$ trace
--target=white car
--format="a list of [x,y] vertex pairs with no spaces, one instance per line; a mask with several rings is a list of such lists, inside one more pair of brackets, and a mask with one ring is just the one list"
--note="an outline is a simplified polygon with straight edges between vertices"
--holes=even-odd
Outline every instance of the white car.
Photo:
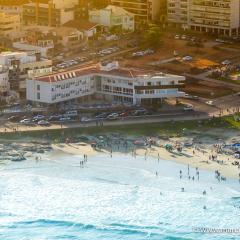
[[191,105],[187,105],[183,108],[185,112],[186,111],[192,111],[193,110],[193,106]]
[[215,106],[214,105],[213,101],[207,101],[206,104],[211,106]]
[[185,56],[181,59],[184,61],[191,61],[193,58],[190,56]]
[[182,40],[186,40],[186,35],[182,35],[181,38]]
[[88,122],[92,121],[92,119],[88,117],[82,117],[81,120],[81,122]]
[[19,122],[23,124],[24,124],[32,122],[31,121],[31,119],[24,119]]
[[229,60],[225,60],[220,63],[223,65],[227,65],[231,64],[231,61]]
[[38,122],[38,125],[41,126],[50,126],[50,123],[48,121],[42,120]]
[[117,113],[113,113],[109,115],[108,114],[107,119],[114,120],[118,118],[119,116],[119,114]]
[[31,119],[24,119],[20,121],[20,124],[32,126],[35,125],[34,122],[31,121]]
[[142,56],[146,55],[145,54],[144,52],[140,51],[138,52],[136,52],[132,54],[133,57]]

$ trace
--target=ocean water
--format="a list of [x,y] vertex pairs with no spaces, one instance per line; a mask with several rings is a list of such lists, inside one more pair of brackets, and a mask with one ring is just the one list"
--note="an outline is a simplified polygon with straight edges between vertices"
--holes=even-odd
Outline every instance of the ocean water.
[[[187,166],[165,161],[158,161],[152,158],[146,160],[142,157],[135,158],[130,155],[119,155],[113,154],[112,158],[108,155],[101,154],[96,157],[89,157],[87,162],[82,169],[79,164],[83,157],[70,155],[43,156],[41,161],[37,162],[33,158],[23,162],[11,162],[0,170],[0,240],[120,240],[186,240],[194,239],[219,240],[240,239],[240,186],[238,181],[229,179],[225,182],[218,182],[214,177],[214,173],[200,170],[200,179],[197,181],[196,170],[190,167],[190,175],[195,176],[195,180],[189,180],[187,176]],[[229,229],[239,233],[202,233],[202,228],[218,229],[219,231]],[[180,169],[183,173],[183,178],[178,177]],[[204,189],[207,194],[203,195]]]

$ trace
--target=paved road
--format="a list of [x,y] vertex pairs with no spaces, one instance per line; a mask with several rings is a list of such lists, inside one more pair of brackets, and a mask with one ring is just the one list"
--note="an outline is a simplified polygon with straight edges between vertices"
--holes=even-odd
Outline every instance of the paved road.
[[[203,120],[212,118],[213,116],[218,117],[219,115],[219,110],[213,111],[209,113],[199,112],[180,112],[176,114],[173,113],[169,114],[164,114],[155,116],[151,116],[124,118],[117,120],[107,121],[103,121],[103,126],[115,126],[120,125],[118,126],[133,124],[157,123],[168,122],[172,122],[192,120]],[[17,124],[8,123],[4,125],[0,128],[0,132],[13,132],[13,128],[17,128],[17,131],[25,132],[28,131],[35,131],[52,130],[57,129],[80,128],[84,128],[95,127],[97,126],[96,122],[88,122],[84,123],[76,122],[65,124],[54,124],[48,127],[35,126],[33,127],[24,126]],[[222,112],[222,115],[228,115],[233,113],[236,109],[228,111]],[[100,128],[100,121],[98,125]]]
[[[239,111],[240,105],[240,96],[235,94],[233,95],[225,96],[214,100],[214,106],[210,106],[206,104],[207,99],[201,98],[198,100],[194,100],[183,98],[180,99],[181,102],[185,104],[190,104],[194,107],[194,111],[185,111],[178,109],[179,110],[164,111],[157,115],[144,116],[134,117],[128,117],[117,120],[113,120],[111,121],[107,120],[103,121],[103,126],[112,126],[130,124],[158,123],[165,122],[175,121],[198,120],[211,119],[209,118],[216,117],[223,116],[232,114]],[[75,122],[64,124],[54,124],[48,127],[35,126],[33,127],[23,126],[19,124],[15,124],[7,122],[6,123],[6,119],[2,118],[0,132],[13,132],[13,128],[17,128],[18,131],[40,131],[48,129],[56,129],[79,128],[85,128],[95,126],[97,125],[95,121],[85,123]]]

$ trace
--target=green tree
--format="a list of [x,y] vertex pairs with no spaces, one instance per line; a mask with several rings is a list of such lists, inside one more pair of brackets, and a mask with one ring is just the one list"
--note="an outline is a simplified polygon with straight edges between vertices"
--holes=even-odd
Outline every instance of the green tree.
[[160,47],[162,43],[162,33],[159,27],[154,25],[152,26],[150,26],[148,30],[144,34],[142,43],[144,47],[156,49]]

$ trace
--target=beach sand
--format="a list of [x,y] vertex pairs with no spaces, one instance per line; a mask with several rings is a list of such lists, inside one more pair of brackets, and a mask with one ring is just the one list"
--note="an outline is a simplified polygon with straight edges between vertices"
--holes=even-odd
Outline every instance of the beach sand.
[[[232,178],[239,179],[239,175],[240,169],[232,164],[236,159],[231,155],[227,155],[215,152],[216,149],[213,146],[214,142],[210,142],[212,144],[204,145],[199,149],[192,146],[183,148],[182,152],[178,152],[178,151],[174,149],[170,152],[163,147],[169,141],[162,141],[161,146],[155,146],[138,148],[133,152],[129,150],[128,154],[134,154],[142,156],[146,156],[146,161],[148,157],[153,157],[157,159],[171,161],[187,165],[201,169],[213,171],[213,172],[217,170],[221,173],[222,176]],[[93,156],[102,153],[111,154],[110,150],[98,150],[94,149],[91,145],[86,143],[80,142],[81,143],[59,144],[53,144],[52,146],[54,150],[61,151],[64,153],[76,155],[81,155],[85,154],[89,156]],[[180,138],[170,138],[171,143],[177,142],[181,142],[183,140]],[[209,159],[209,155],[217,155],[218,162]],[[122,154],[121,148],[119,151],[113,151],[112,155],[117,154]]]

